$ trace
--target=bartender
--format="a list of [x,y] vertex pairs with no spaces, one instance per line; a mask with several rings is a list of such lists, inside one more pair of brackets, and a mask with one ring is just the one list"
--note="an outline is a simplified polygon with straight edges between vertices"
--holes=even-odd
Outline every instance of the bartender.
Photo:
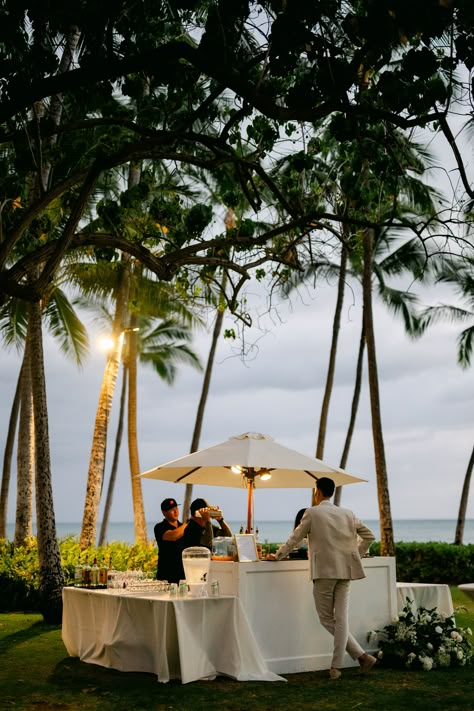
[[[182,538],[182,549],[193,546],[202,546],[212,549],[212,544],[213,538],[218,536],[231,537],[233,533],[223,518],[222,512],[216,507],[210,507],[206,500],[202,498],[197,498],[191,503],[190,510],[191,515]],[[218,525],[216,526],[212,524],[211,519],[214,519]]]
[[177,502],[171,498],[166,498],[161,504],[161,510],[164,517],[162,522],[156,524],[154,528],[154,532],[158,547],[158,554],[157,579],[167,581],[171,583],[176,583],[185,578],[184,570],[182,562],[182,538],[188,524],[179,522],[179,510]]

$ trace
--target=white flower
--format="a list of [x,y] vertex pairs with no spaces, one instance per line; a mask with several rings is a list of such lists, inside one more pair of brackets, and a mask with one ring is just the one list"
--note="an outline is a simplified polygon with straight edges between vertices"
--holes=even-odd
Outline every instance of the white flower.
[[368,641],[371,642],[375,641],[377,638],[377,632],[373,630],[370,630],[368,634]]
[[428,671],[432,669],[433,665],[433,661],[431,657],[427,657],[421,654],[418,658],[422,665],[423,670]]
[[427,645],[427,649],[431,651],[432,649],[433,651],[433,646],[432,644],[428,642]]
[[[392,618],[392,624],[396,625],[399,621],[399,617],[398,616],[394,616],[396,617]],[[399,613],[401,614],[399,615],[404,617],[404,615],[403,613]]]
[[382,659],[383,657],[383,651],[381,650],[380,649],[377,653],[377,657],[378,659]]
[[465,630],[468,635],[470,636],[472,635],[472,631],[470,627],[467,627]]
[[442,634],[443,632],[442,628],[439,625],[435,627],[435,632],[438,634]]
[[461,636],[458,632],[458,634],[456,639],[458,642],[462,642],[463,640],[462,634]]
[[464,659],[463,658],[464,654],[462,649],[459,649],[456,654],[458,660]]
[[452,631],[450,634],[450,637],[453,639],[457,640],[458,636],[459,636],[457,632],[456,631]]
[[408,654],[407,659],[411,661],[416,657],[416,654],[412,652]]

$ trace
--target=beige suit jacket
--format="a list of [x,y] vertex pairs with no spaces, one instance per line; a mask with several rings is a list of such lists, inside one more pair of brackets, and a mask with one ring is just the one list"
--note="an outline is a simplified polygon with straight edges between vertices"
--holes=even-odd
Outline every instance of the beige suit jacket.
[[375,539],[373,532],[360,521],[352,511],[334,505],[328,500],[323,500],[321,504],[307,509],[300,523],[286,543],[279,548],[276,554],[277,560],[286,557],[302,538],[308,537],[308,555],[310,563],[310,572],[312,580],[320,578],[343,579],[360,579],[366,576],[360,559],[369,549],[371,544]]

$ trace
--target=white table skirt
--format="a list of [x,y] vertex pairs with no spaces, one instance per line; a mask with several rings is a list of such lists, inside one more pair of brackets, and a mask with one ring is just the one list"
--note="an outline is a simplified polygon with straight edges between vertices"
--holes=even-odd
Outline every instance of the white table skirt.
[[183,684],[200,679],[214,678],[218,674],[227,675],[239,681],[285,681],[282,677],[270,671],[265,664],[238,598],[228,596],[171,600],[165,597],[151,594],[123,594],[118,591],[94,591],[64,587],[62,637],[69,655],[78,657],[83,661],[123,671],[154,673],[162,683],[179,677]]
[[474,599],[474,583],[467,583],[465,584],[459,584],[458,587],[461,590],[467,595]]
[[416,609],[422,607],[430,610],[436,607],[438,612],[447,617],[451,616],[454,612],[451,593],[449,586],[445,584],[436,584],[414,583],[397,582],[397,597],[399,610],[402,610],[406,603],[406,598],[410,599]]

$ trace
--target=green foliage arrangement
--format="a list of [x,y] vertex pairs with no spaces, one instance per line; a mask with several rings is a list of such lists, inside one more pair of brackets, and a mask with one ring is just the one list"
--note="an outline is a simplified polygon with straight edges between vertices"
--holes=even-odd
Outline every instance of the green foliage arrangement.
[[[23,611],[37,611],[39,607],[39,575],[37,537],[29,537],[23,546],[15,547],[11,541],[0,539],[0,612]],[[80,560],[83,564],[87,556],[90,563],[96,558],[117,570],[141,570],[148,573],[156,572],[157,556],[157,548],[153,542],[146,545],[136,544],[132,545],[122,542],[114,542],[102,547],[93,547],[81,552],[78,539],[74,537],[68,537],[59,541],[61,559],[66,585],[73,585],[75,564]]]
[[371,631],[368,636],[370,641],[378,640],[378,657],[381,663],[387,666],[429,671],[437,668],[470,665],[473,655],[473,651],[469,638],[473,635],[470,628],[457,627],[454,616],[446,617],[438,613],[436,609],[429,610],[422,607],[416,609],[411,601],[407,598],[405,607],[394,620],[380,631]]
[[[395,551],[396,559],[396,576],[398,581],[406,581],[428,583],[439,583],[456,585],[474,580],[474,544],[458,545],[433,542],[420,543],[416,542],[397,542]],[[380,545],[377,541],[370,547],[370,555],[379,555]]]

